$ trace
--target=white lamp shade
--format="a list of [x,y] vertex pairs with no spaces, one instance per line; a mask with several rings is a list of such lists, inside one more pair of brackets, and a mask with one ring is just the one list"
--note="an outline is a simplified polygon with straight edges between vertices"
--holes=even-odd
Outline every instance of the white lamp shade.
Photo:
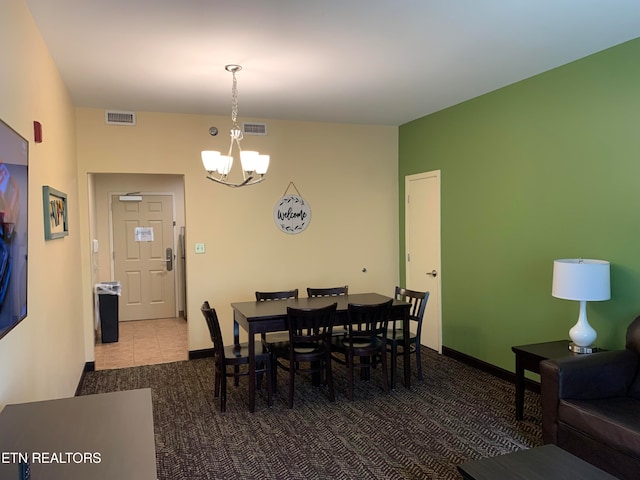
[[602,301],[610,299],[610,263],[607,261],[591,259],[559,259],[554,261],[552,295],[557,298],[579,301]]
[[233,158],[232,156],[224,155],[220,155],[219,160],[218,166],[217,170],[219,174],[224,175],[228,175],[231,169],[233,162]]
[[256,162],[255,170],[257,174],[259,174],[263,175],[267,173],[269,165],[270,160],[270,156],[268,155],[258,155]]
[[203,165],[206,171],[210,172],[215,171],[218,169],[220,159],[220,155],[221,155],[219,151],[202,151],[201,154]]
[[256,161],[258,157],[259,153],[256,151],[240,151],[240,159],[243,171],[251,172],[255,171],[256,167]]

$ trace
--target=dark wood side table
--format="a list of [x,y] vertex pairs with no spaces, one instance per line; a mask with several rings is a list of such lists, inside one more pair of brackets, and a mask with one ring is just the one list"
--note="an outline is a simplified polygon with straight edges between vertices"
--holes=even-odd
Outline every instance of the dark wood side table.
[[466,462],[456,467],[465,480],[492,480],[515,479],[542,480],[562,480],[569,479],[592,480],[615,480],[615,477],[552,444],[499,456]]
[[522,420],[523,416],[525,389],[525,370],[540,374],[540,369],[539,365],[540,361],[553,358],[560,358],[570,356],[580,355],[569,350],[569,340],[561,340],[556,341],[516,346],[511,347],[515,355],[515,386],[516,396],[515,400],[516,412],[516,420]]

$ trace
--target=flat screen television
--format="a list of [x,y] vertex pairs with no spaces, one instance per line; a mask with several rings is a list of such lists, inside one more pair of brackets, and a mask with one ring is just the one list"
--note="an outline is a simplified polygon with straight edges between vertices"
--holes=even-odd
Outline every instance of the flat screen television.
[[0,119],[0,339],[27,316],[27,265],[28,189],[28,142]]

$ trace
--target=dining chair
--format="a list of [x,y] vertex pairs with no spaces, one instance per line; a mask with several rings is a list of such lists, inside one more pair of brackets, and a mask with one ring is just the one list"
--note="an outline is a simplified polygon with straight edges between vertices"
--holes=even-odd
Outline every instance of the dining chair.
[[348,295],[348,287],[346,284],[345,286],[325,288],[307,288],[307,293],[308,297],[322,297],[333,296]]
[[[277,359],[277,354],[287,351],[289,338],[288,333],[284,332],[261,333],[261,339],[263,346],[272,356],[272,362],[274,366]],[[257,302],[272,301],[285,301],[289,299],[298,299],[298,289],[294,289],[292,290],[265,292],[267,291],[255,291],[255,297]],[[275,382],[273,387],[275,390]]]
[[[344,360],[334,355],[332,358],[339,363],[346,364],[348,370],[349,384],[349,400],[352,401],[354,396],[354,369],[359,368],[362,373],[370,374],[371,369],[375,367],[379,358],[381,366],[384,392],[388,394],[389,388],[386,355],[386,337],[391,307],[393,299],[379,304],[348,304],[348,334],[343,337],[333,337],[332,346],[332,351],[344,355]],[[359,357],[359,363],[355,363],[355,357]],[[362,378],[369,378],[368,374]]]
[[[326,288],[307,288],[307,297],[320,297],[339,296],[343,296],[348,294],[348,285],[343,286]],[[341,336],[345,335],[347,331],[346,326],[335,326],[334,324],[333,333],[334,336]]]
[[423,380],[420,343],[423,319],[429,296],[429,292],[423,292],[396,287],[394,297],[398,300],[404,301],[411,304],[409,312],[410,328],[410,334],[408,338],[404,338],[403,323],[401,319],[394,319],[390,321],[387,333],[387,348],[391,355],[391,374],[392,384],[394,384],[396,368],[396,364],[398,356],[398,347],[409,348],[411,353],[416,355],[417,371],[418,380]]
[[287,358],[286,364],[278,360],[272,373],[277,376],[277,367],[289,372],[289,385],[288,408],[293,408],[294,401],[295,379],[296,375],[302,373],[312,375],[314,385],[322,385],[322,374],[324,373],[324,383],[328,386],[329,401],[335,401],[335,397],[331,365],[331,351],[332,329],[337,307],[337,302],[325,307],[302,309],[287,307],[287,317],[289,341],[287,351],[276,353],[276,358]]
[[280,291],[270,292],[266,292],[256,291],[255,293],[256,301],[272,301],[277,300],[298,299],[298,288],[293,290]]
[[[236,345],[224,346],[219,320],[215,309],[210,307],[209,301],[205,301],[201,308],[202,313],[205,318],[213,344],[215,369],[214,382],[214,398],[220,398],[220,410],[223,414],[226,410],[227,396],[227,378],[232,377],[237,380],[242,376],[248,376],[248,369],[240,372],[239,365],[249,365],[249,349],[246,343]],[[271,355],[267,352],[255,353],[256,371],[260,379],[264,373],[267,378],[268,406],[272,405],[273,390],[271,381],[272,371]],[[227,371],[230,366],[234,367],[233,371]]]

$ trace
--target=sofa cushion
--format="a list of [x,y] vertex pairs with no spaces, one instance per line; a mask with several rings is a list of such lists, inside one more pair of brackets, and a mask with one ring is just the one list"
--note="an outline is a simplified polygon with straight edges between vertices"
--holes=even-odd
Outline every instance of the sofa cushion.
[[637,400],[640,400],[640,369],[638,369],[638,371],[635,376],[635,378],[629,388],[628,395],[629,396]]
[[619,451],[640,459],[640,401],[629,397],[617,397],[597,400],[560,400],[558,415],[560,422],[566,424],[570,427],[583,432],[587,435],[602,442]]

